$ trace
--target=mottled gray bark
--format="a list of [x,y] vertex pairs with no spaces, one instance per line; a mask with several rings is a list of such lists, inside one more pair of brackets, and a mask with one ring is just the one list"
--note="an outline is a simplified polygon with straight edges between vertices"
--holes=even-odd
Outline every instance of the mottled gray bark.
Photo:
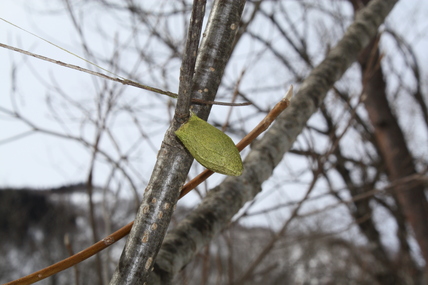
[[348,29],[341,41],[330,52],[324,61],[317,66],[303,83],[288,109],[283,113],[261,139],[253,145],[252,149],[244,162],[244,174],[239,177],[229,177],[220,185],[211,190],[197,209],[188,216],[172,231],[167,236],[158,255],[155,265],[155,269],[152,275],[153,279],[159,282],[161,277],[167,282],[177,274],[184,266],[190,262],[198,250],[208,243],[217,233],[225,227],[246,202],[252,200],[261,190],[261,184],[271,176],[274,169],[299,135],[308,120],[316,111],[327,92],[356,59],[361,50],[367,45],[397,1],[398,0],[375,0],[358,14],[354,22]]

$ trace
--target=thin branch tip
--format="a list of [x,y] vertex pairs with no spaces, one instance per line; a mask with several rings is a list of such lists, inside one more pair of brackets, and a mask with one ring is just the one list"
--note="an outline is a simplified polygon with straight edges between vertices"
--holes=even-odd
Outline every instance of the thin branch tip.
[[287,92],[283,98],[286,100],[290,101],[292,99],[293,95],[293,85],[290,85],[289,90],[288,88]]

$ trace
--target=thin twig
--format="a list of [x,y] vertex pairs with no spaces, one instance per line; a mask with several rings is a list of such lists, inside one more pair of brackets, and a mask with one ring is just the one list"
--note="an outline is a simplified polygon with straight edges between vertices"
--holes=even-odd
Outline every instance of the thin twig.
[[[64,243],[68,251],[70,256],[73,256],[74,254],[74,252],[71,244],[70,239],[68,234],[67,233],[64,237]],[[75,283],[75,285],[79,285],[79,271],[77,265],[77,263],[74,267]]]
[[[98,72],[83,68],[79,66],[66,63],[24,50],[15,47],[0,43],[0,47],[1,47],[17,52],[30,56],[34,57],[38,59],[50,62],[58,65],[90,74],[96,76],[109,80],[121,83],[121,84],[136,87],[142,89],[171,97],[176,99],[178,96],[177,94],[169,91],[165,91],[161,89],[149,86],[124,78],[118,77],[114,77]],[[212,101],[206,101],[199,99],[192,99],[192,103],[212,105],[237,106],[245,106],[252,104],[248,102],[238,103],[232,103]]]

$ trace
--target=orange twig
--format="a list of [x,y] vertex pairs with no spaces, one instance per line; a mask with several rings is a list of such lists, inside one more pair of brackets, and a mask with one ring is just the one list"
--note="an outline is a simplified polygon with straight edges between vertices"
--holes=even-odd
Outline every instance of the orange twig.
[[[129,234],[134,222],[132,222],[98,242],[74,255],[45,268],[26,276],[10,282],[3,285],[26,285],[35,283],[66,269],[67,269],[84,260],[92,256],[116,242]],[[285,97],[279,102],[275,106],[259,124],[236,145],[239,151],[241,151],[263,132],[267,129],[280,113],[288,107],[293,93],[293,89],[291,85]],[[179,199],[180,199],[193,189],[196,187],[214,173],[207,169],[183,186]]]

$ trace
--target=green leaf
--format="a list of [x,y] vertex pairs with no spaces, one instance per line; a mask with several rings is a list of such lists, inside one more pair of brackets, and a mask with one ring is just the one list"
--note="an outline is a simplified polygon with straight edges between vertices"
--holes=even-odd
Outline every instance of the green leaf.
[[221,131],[198,117],[191,111],[191,116],[188,121],[179,128],[175,133],[180,140],[196,160],[205,167],[215,172],[227,175],[238,176],[242,174],[243,168],[242,160],[238,150],[231,138]]

